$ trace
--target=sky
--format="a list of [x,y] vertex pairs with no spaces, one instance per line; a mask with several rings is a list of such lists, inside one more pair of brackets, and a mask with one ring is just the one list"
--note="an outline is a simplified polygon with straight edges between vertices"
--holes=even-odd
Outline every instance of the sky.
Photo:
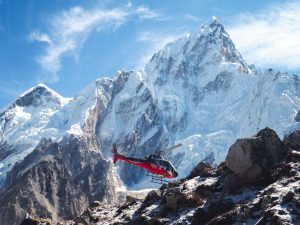
[[223,24],[242,56],[248,64],[253,64],[258,68],[273,68],[294,73],[300,74],[300,19],[298,15],[300,11],[300,1],[250,0],[158,0],[133,0],[129,1],[95,0],[0,0],[0,109],[12,102],[27,89],[39,83],[44,83],[63,96],[72,97],[86,86],[97,79],[105,76],[112,77],[120,70],[131,70],[143,68],[152,55],[166,44],[175,40],[183,35],[197,31],[214,16]]

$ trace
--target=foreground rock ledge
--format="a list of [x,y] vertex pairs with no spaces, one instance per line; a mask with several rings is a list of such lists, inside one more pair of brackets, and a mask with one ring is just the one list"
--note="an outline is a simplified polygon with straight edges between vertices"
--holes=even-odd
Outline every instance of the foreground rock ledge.
[[[120,206],[95,204],[74,221],[69,221],[69,224],[106,225],[110,224],[119,225],[123,224],[130,225],[137,224],[141,225],[182,224],[200,225],[205,224],[213,225],[239,224],[255,224],[259,225],[268,224],[300,224],[300,152],[289,148],[279,139],[275,132],[267,127],[252,138],[239,140],[230,148],[235,150],[244,151],[238,156],[246,156],[248,160],[246,170],[250,171],[255,163],[260,169],[260,173],[255,174],[257,179],[249,182],[248,177],[242,179],[240,171],[236,173],[228,167],[228,162],[222,163],[217,167],[213,167],[208,164],[201,162],[187,179],[181,180],[163,185],[157,192],[150,192],[144,201],[132,200]],[[228,189],[228,180],[232,181],[236,188]],[[252,173],[247,172],[242,175],[252,177]],[[259,160],[254,161],[254,157],[260,155]],[[240,184],[234,183],[234,179]]]

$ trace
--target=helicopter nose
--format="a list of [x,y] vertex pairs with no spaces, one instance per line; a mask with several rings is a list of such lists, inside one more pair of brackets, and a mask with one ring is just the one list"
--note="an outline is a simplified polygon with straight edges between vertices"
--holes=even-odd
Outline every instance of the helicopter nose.
[[178,173],[175,171],[174,170],[173,176],[176,177],[178,176]]

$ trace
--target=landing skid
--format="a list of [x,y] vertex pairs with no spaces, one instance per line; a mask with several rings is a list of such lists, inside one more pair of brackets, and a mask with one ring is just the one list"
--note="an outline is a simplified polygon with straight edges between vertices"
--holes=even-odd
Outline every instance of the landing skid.
[[151,174],[148,170],[146,176],[147,176],[151,177],[151,181],[150,182],[158,184],[162,184],[170,182],[169,181],[162,178],[165,178],[158,175],[152,173]]

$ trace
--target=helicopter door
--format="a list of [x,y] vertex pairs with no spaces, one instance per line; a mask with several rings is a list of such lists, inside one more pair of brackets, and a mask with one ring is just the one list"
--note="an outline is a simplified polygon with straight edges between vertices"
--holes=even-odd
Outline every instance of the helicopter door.
[[170,166],[169,162],[165,161],[161,161],[161,165],[164,170],[169,171],[170,171]]

